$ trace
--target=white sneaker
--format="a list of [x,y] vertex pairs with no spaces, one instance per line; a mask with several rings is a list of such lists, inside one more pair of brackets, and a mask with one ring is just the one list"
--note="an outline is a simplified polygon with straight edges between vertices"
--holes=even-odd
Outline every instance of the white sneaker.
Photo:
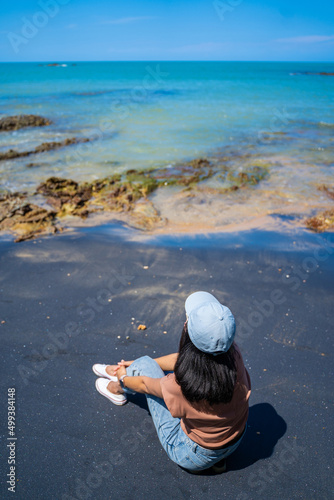
[[118,381],[118,380],[117,376],[115,376],[109,375],[106,371],[106,367],[109,365],[101,364],[94,364],[92,368],[93,371],[96,375],[100,377],[107,378],[110,380],[114,381]]
[[111,392],[107,389],[107,387],[110,382],[110,380],[105,378],[97,378],[95,384],[96,389],[99,393],[107,398],[111,401],[116,405],[122,405],[126,404],[127,400],[126,396],[123,394],[115,394]]

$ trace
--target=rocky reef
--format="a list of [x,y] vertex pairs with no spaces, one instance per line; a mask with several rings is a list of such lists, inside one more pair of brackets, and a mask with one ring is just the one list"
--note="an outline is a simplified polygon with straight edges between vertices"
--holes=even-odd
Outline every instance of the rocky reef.
[[[152,195],[155,191],[171,188],[177,197],[186,195],[193,204],[202,203],[202,195],[208,197],[229,195],[230,204],[235,192],[254,188],[270,174],[270,163],[256,162],[249,158],[241,158],[239,166],[236,162],[231,165],[226,158],[201,158],[161,168],[153,168],[149,170],[137,170],[133,169],[89,182],[78,182],[72,179],[56,177],[50,177],[38,185],[34,193],[3,193],[0,197],[0,230],[14,233],[18,242],[39,236],[53,234],[63,230],[68,222],[73,223],[73,217],[85,219],[94,214],[115,214],[117,219],[125,221],[128,225],[143,230],[154,230],[167,224],[167,219],[162,217],[154,203],[159,204],[157,197]],[[329,209],[306,220],[304,225],[312,230],[318,232],[334,228],[334,209]],[[89,140],[72,138],[59,142],[43,143],[32,152],[40,152]],[[330,199],[334,201],[334,190],[332,186],[322,185],[317,187]],[[32,153],[24,152],[19,155],[27,155]]]
[[[334,229],[334,208],[321,212],[312,217],[308,218],[305,222],[307,227],[311,230],[315,232],[322,232]],[[324,192],[330,199],[334,200],[334,188],[324,185],[318,186],[319,190]]]
[[330,210],[328,210],[320,213],[315,216],[311,217],[306,220],[306,226],[313,231],[318,232],[322,232],[326,231],[330,229],[334,229],[334,209]]
[[226,176],[226,180],[230,182],[231,186],[226,189],[229,190],[237,190],[244,187],[249,186],[254,186],[258,184],[262,180],[266,178],[269,174],[268,168],[262,166],[258,166],[254,165],[256,166],[251,166],[240,172],[228,172]]
[[[11,231],[17,235],[16,241],[21,241],[32,238],[36,235],[49,234],[61,231],[67,216],[77,216],[83,219],[96,212],[111,212],[124,215],[129,225],[144,230],[151,230],[166,224],[167,221],[163,219],[149,197],[155,190],[165,188],[169,186],[177,186],[182,190],[191,191],[195,189],[202,189],[202,185],[214,175],[221,175],[226,182],[228,187],[215,189],[216,194],[222,194],[228,191],[233,191],[256,185],[268,175],[268,168],[260,166],[252,166],[241,171],[231,171],[224,164],[211,161],[207,159],[199,158],[185,163],[168,167],[148,170],[136,170],[132,169],[123,174],[117,174],[90,182],[79,183],[73,180],[56,177],[51,177],[37,186],[35,193],[29,196],[25,193],[4,194],[0,199],[0,230]],[[74,142],[67,140],[60,143],[45,143],[47,144],[66,145]]]
[[151,172],[151,176],[157,181],[159,185],[169,186],[173,185],[190,186],[194,185],[211,177],[214,173],[214,168],[212,163],[206,159],[198,158],[186,163],[160,169],[154,170]]
[[62,230],[62,219],[66,219],[66,216],[78,216],[84,219],[91,213],[106,211],[128,213],[133,226],[142,229],[150,229],[163,222],[153,205],[147,197],[155,185],[155,180],[148,179],[145,175],[137,174],[136,180],[133,171],[128,175],[132,180],[123,179],[118,175],[111,176],[104,179],[80,184],[70,179],[64,179],[56,177],[51,177],[37,187],[35,195],[41,195],[40,206],[29,201],[28,193],[19,193],[5,194],[0,197],[0,230],[13,232],[17,236],[15,240],[17,242],[33,238],[35,236],[51,234]]
[[25,193],[14,193],[10,194],[6,194],[0,197],[0,230],[9,231],[13,232],[16,236],[15,242],[23,241],[34,237],[43,234],[43,235],[55,233],[59,230],[55,223],[56,212],[48,210],[34,204],[27,202],[27,198]]
[[319,190],[325,193],[330,199],[334,200],[334,189],[333,187],[329,187],[325,185],[322,185],[318,187],[318,191]]
[[13,131],[28,127],[39,127],[49,125],[53,122],[50,120],[41,116],[29,114],[30,115],[17,115],[5,117],[0,119],[0,131]]
[[32,150],[24,151],[19,151],[11,149],[0,154],[0,161],[14,159],[22,157],[30,156],[30,155],[44,152],[57,149],[75,144],[84,143],[91,141],[87,138],[78,138],[74,137],[72,138],[68,138],[62,141],[55,141],[47,142],[43,143],[36,147]]

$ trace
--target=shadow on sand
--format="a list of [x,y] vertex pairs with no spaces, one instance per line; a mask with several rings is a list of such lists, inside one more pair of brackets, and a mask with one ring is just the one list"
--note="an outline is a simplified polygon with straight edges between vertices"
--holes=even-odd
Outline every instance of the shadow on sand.
[[247,426],[247,431],[239,447],[231,456],[227,458],[227,470],[240,470],[245,468],[260,460],[262,460],[271,456],[278,441],[285,433],[287,429],[287,425],[285,421],[276,411],[273,406],[268,403],[259,403],[249,408],[249,416]]
[[[240,445],[234,453],[227,457],[227,472],[234,470],[240,470],[248,467],[258,461],[268,458],[272,455],[278,440],[282,438],[287,429],[287,425],[285,421],[276,411],[273,406],[268,403],[260,403],[250,407],[246,433]],[[128,396],[129,401],[148,411],[146,400],[142,395],[136,394]],[[197,475],[218,475],[211,469],[202,472],[198,472]]]
[[[256,462],[270,457],[273,453],[275,447],[279,439],[281,439],[287,430],[287,425],[285,421],[276,411],[273,406],[268,403],[260,403],[250,407],[246,433],[240,445],[235,452],[226,458],[227,468],[226,472],[244,469],[250,466]],[[213,472],[212,468],[197,474],[200,475],[217,475],[222,473]]]

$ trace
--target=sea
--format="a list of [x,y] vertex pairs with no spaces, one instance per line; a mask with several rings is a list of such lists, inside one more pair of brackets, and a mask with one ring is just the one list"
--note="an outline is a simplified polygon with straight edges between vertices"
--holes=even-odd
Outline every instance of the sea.
[[[131,169],[156,169],[170,167],[200,158],[214,159],[221,158],[231,167],[241,170],[252,165],[269,165],[270,175],[256,186],[224,201],[222,194],[214,194],[214,188],[220,185],[221,175],[207,181],[211,191],[195,201],[209,208],[215,225],[242,219],[251,213],[257,215],[264,213],[309,214],[328,205],[327,194],[317,188],[323,184],[333,186],[334,148],[334,63],[261,62],[59,62],[55,63],[0,63],[0,117],[22,114],[37,114],[52,120],[52,125],[0,133],[0,153],[12,149],[23,151],[31,150],[43,142],[63,140],[70,137],[89,138],[89,142],[25,157],[0,162],[1,191],[33,193],[39,183],[53,175],[83,181],[102,178],[117,172],[123,173]],[[172,188],[164,192],[152,195],[160,211],[171,220],[181,216],[186,222],[188,209],[179,192]],[[226,220],[220,218],[222,212],[228,213]],[[208,211],[203,218],[204,225],[208,217]]]

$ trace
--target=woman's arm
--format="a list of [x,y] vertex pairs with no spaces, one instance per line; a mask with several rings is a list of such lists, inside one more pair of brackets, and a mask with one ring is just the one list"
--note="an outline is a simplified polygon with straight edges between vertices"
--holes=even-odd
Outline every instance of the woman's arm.
[[163,371],[174,371],[174,368],[178,357],[178,353],[175,353],[157,358],[155,358],[155,360],[159,365]]
[[160,382],[161,378],[154,378],[143,376],[138,376],[130,377],[132,376],[127,376],[123,379],[123,383],[125,387],[140,393],[146,394],[150,394],[161,398],[163,397]]
[[[158,363],[158,364],[163,371],[174,371],[175,364],[177,360],[178,354],[179,353],[175,353],[153,359]],[[127,367],[129,366],[133,363],[133,359],[132,361],[125,361],[123,360],[117,364],[121,366]]]
[[[153,378],[145,376],[130,376],[126,375],[126,370],[125,366],[120,366],[116,373],[118,379],[124,376],[123,383],[124,387],[128,388],[136,392],[147,394],[151,394],[158,397],[162,398],[162,392],[160,382],[161,378]],[[109,383],[111,392],[119,393],[123,393],[123,390],[120,385],[120,382],[114,382],[112,381]]]
[[[158,397],[163,398],[160,381],[160,378],[154,378],[143,376],[126,376],[123,381],[125,387],[137,392],[146,394],[150,394]],[[155,360],[163,371],[174,371],[175,364],[179,353],[173,353],[168,355],[157,358]],[[126,361],[122,360],[118,365],[110,365],[114,367],[114,373],[119,379],[122,375],[126,375],[126,367],[130,366],[134,361]],[[123,392],[118,382],[110,382],[112,392],[121,393]]]

